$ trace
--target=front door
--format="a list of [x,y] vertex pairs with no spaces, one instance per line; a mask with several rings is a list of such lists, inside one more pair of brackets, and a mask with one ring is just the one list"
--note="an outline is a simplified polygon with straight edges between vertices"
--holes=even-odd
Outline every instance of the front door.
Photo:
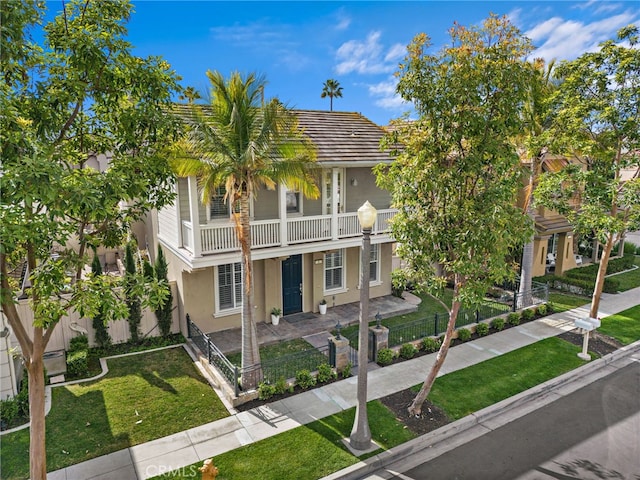
[[297,313],[302,311],[302,255],[293,255],[282,262],[282,275],[283,297],[283,315]]

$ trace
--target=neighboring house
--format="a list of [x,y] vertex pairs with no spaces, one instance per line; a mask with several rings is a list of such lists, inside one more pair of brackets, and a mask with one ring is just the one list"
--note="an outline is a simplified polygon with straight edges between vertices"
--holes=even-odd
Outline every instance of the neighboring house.
[[[282,185],[275,189],[258,191],[251,207],[252,254],[254,273],[255,321],[268,321],[271,308],[280,308],[285,316],[302,312],[317,312],[320,301],[325,299],[330,306],[359,301],[361,233],[356,211],[367,199],[378,211],[378,219],[373,229],[370,268],[370,294],[372,298],[391,294],[392,239],[387,232],[387,222],[396,212],[390,208],[391,195],[377,187],[372,167],[392,160],[388,152],[381,151],[379,146],[384,130],[358,113],[296,110],[300,126],[317,147],[317,161],[321,168],[318,180],[321,193],[318,199],[308,199]],[[242,296],[240,250],[236,237],[231,205],[224,202],[224,187],[204,206],[200,200],[195,177],[177,179],[175,204],[159,211],[152,220],[157,240],[166,253],[169,269],[169,278],[177,283],[179,312],[182,324],[187,314],[206,333],[240,326]]]

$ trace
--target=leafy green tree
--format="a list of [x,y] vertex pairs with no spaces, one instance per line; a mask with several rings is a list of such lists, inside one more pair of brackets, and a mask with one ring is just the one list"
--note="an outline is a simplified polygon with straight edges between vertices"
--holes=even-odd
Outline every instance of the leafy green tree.
[[[629,25],[618,32],[619,44],[611,40],[601,43],[598,51],[585,53],[575,60],[559,64],[555,73],[561,82],[551,98],[553,122],[547,136],[547,142],[554,151],[574,159],[576,163],[560,172],[543,174],[536,190],[536,203],[556,210],[567,217],[579,233],[592,234],[604,246],[590,306],[590,316],[596,319],[608,263],[613,247],[626,231],[640,228],[640,52],[638,46],[638,27]],[[626,170],[629,180],[624,182],[623,174]]]
[[[42,26],[43,42],[35,43],[30,32],[42,21],[46,3],[38,0],[7,0],[0,2],[0,91],[2,170],[0,177],[0,293],[2,309],[18,341],[28,374],[30,413],[30,479],[46,479],[45,412],[43,354],[58,322],[68,312],[75,309],[83,316],[94,317],[103,304],[106,322],[126,316],[126,307],[106,275],[82,277],[81,271],[92,262],[86,250],[93,245],[119,246],[129,225],[151,208],[159,208],[173,200],[173,175],[161,147],[176,136],[176,121],[165,113],[178,89],[177,76],[165,61],[157,57],[142,58],[132,55],[132,47],[126,40],[126,23],[133,9],[127,1],[72,0],[61,5],[64,11]],[[20,289],[10,274],[13,269],[26,261],[31,288],[26,291],[35,317],[32,325],[23,324],[15,304]],[[110,167],[102,171],[84,167],[97,154],[109,154]],[[160,289],[145,301],[157,302],[163,295]]]
[[[100,305],[97,310],[97,313],[93,315],[92,323],[95,333],[95,340],[99,347],[105,347],[111,344],[111,338],[107,330],[105,323],[105,317],[104,306]],[[103,274],[102,268],[98,256],[94,250],[93,260],[91,266],[93,275],[98,276]]]
[[532,233],[532,225],[516,204],[522,178],[520,161],[513,139],[523,128],[522,105],[526,100],[533,74],[531,66],[523,60],[531,48],[529,41],[504,17],[491,16],[479,27],[466,28],[456,23],[450,31],[451,43],[436,54],[429,53],[430,42],[425,34],[418,34],[408,47],[408,54],[399,72],[398,93],[407,101],[412,101],[420,118],[414,121],[402,120],[395,122],[396,129],[385,138],[385,146],[402,145],[391,167],[379,166],[376,170],[378,183],[392,193],[393,203],[399,210],[391,225],[394,238],[398,241],[398,254],[408,262],[411,277],[421,289],[437,298],[441,297],[445,285],[453,284],[453,296],[450,306],[441,300],[449,314],[445,336],[434,363],[422,387],[409,408],[409,414],[418,415],[447,354],[461,304],[472,306],[480,303],[490,286],[515,275],[515,268],[505,260],[512,249],[523,244]]
[[171,332],[173,305],[173,297],[170,289],[168,285],[168,274],[167,264],[162,249],[159,245],[154,271],[156,280],[160,283],[167,286],[168,290],[168,294],[164,302],[155,311],[156,318],[157,318],[161,335],[165,337],[169,336]]
[[307,196],[317,198],[319,191],[312,174],[315,163],[315,150],[299,129],[296,117],[276,98],[263,103],[261,96],[266,82],[252,73],[244,77],[235,71],[227,80],[218,72],[207,71],[211,85],[210,104],[206,106],[192,105],[178,111],[188,127],[187,136],[177,145],[175,167],[179,176],[197,175],[202,204],[208,205],[217,188],[225,186],[225,201],[238,206],[238,213],[232,214],[237,226],[236,231],[241,249],[243,277],[242,330],[242,384],[245,389],[256,388],[260,361],[253,308],[253,285],[249,206],[261,188],[273,189],[281,182]]
[[337,80],[333,79],[328,79],[323,85],[323,89],[321,93],[321,98],[330,97],[330,111],[334,110],[333,109],[333,98],[342,98],[342,88]]
[[130,241],[125,248],[125,294],[128,313],[128,318],[130,337],[130,341],[134,343],[138,343],[140,333],[139,329],[142,317],[142,303],[140,295],[136,263],[133,252],[134,248]]

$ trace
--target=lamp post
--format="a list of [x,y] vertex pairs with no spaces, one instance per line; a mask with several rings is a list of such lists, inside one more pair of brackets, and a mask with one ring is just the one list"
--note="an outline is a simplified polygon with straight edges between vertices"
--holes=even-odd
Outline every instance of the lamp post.
[[357,389],[357,404],[354,425],[350,437],[350,445],[352,449],[364,451],[371,447],[371,433],[368,422],[366,401],[367,397],[368,340],[368,322],[370,255],[370,236],[377,217],[377,210],[367,201],[357,211],[358,219],[362,229],[363,237],[361,257],[360,308],[359,325],[358,364]]

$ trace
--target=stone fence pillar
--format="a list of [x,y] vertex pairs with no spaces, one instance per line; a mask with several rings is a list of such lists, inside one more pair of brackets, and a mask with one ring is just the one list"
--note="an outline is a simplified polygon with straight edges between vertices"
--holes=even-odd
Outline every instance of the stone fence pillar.
[[334,366],[337,372],[341,373],[350,361],[349,350],[349,340],[341,336],[339,339],[332,335],[328,337],[330,355],[334,361]]
[[370,336],[373,340],[372,350],[373,358],[369,358],[370,361],[377,361],[377,352],[384,348],[388,348],[388,344],[389,330],[387,327],[381,326],[379,327],[369,327]]

